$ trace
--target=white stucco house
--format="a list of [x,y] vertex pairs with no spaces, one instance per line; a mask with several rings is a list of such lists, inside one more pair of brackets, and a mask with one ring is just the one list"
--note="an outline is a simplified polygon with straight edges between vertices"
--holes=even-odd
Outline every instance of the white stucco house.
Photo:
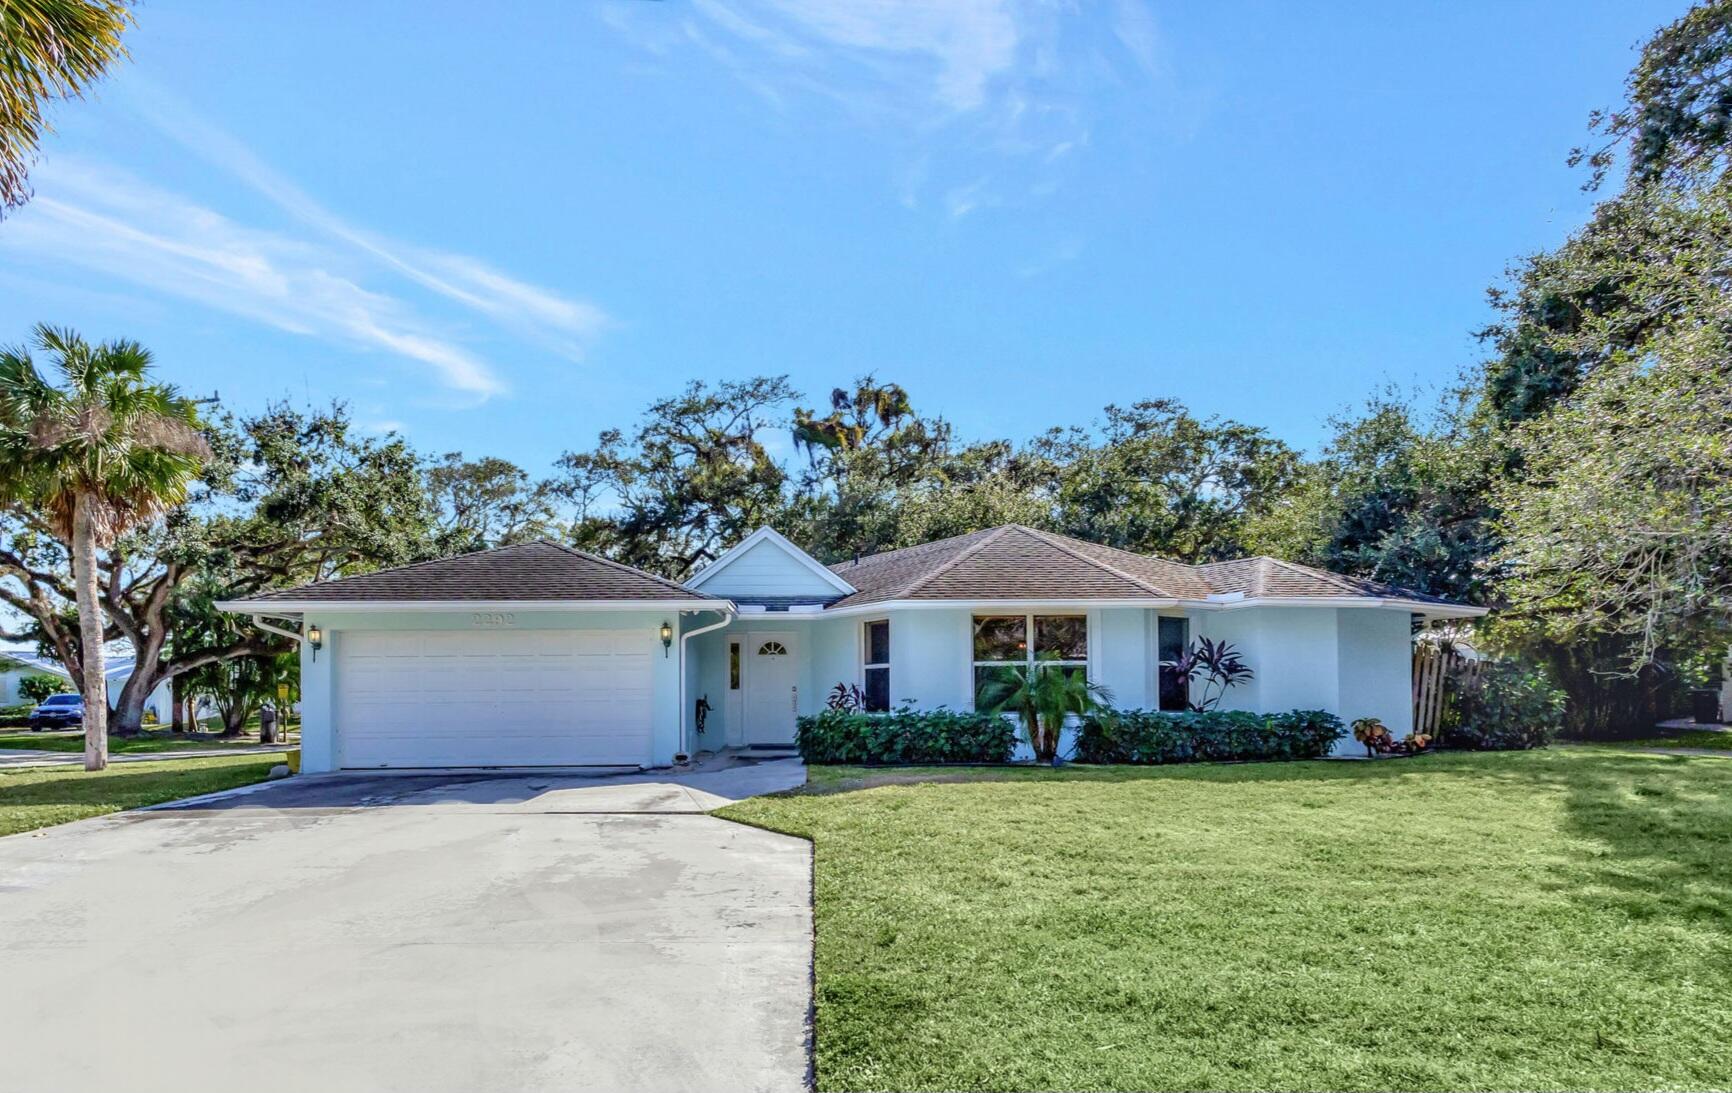
[[787,747],[794,739],[796,716],[818,711],[836,683],[859,685],[872,706],[971,709],[979,682],[1010,666],[1057,658],[1111,688],[1120,708],[1183,708],[1183,690],[1162,681],[1161,666],[1201,635],[1231,641],[1256,673],[1254,681],[1228,691],[1222,707],[1260,711],[1327,709],[1346,719],[1377,715],[1399,736],[1410,729],[1412,620],[1477,617],[1482,609],[1261,557],[1193,567],[1012,524],[826,567],[772,529],[760,529],[681,585],[556,543],[540,541],[314,584],[223,604],[301,642],[303,770],[590,765],[656,767],[688,755],[730,747]]

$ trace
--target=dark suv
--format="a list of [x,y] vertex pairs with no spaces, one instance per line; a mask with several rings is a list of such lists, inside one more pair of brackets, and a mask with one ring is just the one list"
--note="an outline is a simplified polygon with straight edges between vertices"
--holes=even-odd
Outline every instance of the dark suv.
[[53,694],[33,709],[29,717],[30,728],[35,731],[51,728],[65,728],[82,726],[84,708],[80,694]]

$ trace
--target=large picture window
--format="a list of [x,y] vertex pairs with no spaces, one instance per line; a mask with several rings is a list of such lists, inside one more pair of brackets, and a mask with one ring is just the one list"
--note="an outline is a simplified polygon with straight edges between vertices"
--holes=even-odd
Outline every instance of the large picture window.
[[1164,711],[1182,711],[1188,708],[1188,681],[1176,671],[1176,664],[1184,654],[1188,645],[1188,620],[1182,617],[1163,617],[1158,618],[1159,708]]
[[1017,673],[1038,670],[1056,670],[1087,675],[1087,618],[1082,615],[1018,615],[976,615],[973,620],[973,677],[976,706],[981,705],[982,690],[998,682],[1012,679]]
[[887,711],[890,707],[890,625],[888,620],[872,620],[863,624],[863,688],[866,710],[872,712]]

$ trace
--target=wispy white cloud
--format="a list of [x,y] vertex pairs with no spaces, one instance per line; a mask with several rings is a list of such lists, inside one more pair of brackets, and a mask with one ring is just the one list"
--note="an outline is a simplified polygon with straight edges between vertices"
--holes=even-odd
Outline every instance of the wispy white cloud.
[[[1163,76],[1158,28],[1143,0],[1078,5],[1066,0],[691,0],[689,5],[602,5],[603,21],[664,62],[682,46],[696,46],[722,69],[785,114],[809,101],[840,109],[851,120],[877,128],[897,161],[889,170],[893,198],[910,209],[937,207],[953,218],[990,204],[1012,206],[1039,199],[1086,145],[1097,92],[1122,94],[1126,85]],[[972,199],[966,190],[982,171],[982,157],[1007,163],[1009,169],[985,168],[996,178],[992,202]]]
[[406,244],[357,226],[336,215],[234,138],[159,88],[135,80],[133,98],[142,116],[175,141],[245,184],[308,227],[345,244],[388,269],[441,296],[519,332],[556,341],[569,357],[581,355],[578,339],[591,337],[607,325],[608,317],[599,307],[514,278],[479,259]]
[[1143,70],[1148,75],[1160,75],[1163,69],[1160,57],[1161,41],[1154,19],[1144,0],[1116,0],[1113,22],[1114,33],[1125,49]]
[[9,223],[0,245],[96,272],[154,293],[182,298],[288,332],[385,352],[426,366],[442,386],[476,403],[506,390],[505,382],[478,356],[398,298],[361,285],[352,258],[332,248],[279,232],[243,226],[215,211],[110,168],[61,160],[43,164],[36,173],[37,198]]

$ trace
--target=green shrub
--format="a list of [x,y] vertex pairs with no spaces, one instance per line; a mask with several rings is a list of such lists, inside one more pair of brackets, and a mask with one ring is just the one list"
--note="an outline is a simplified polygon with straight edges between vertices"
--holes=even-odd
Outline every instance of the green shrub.
[[1441,735],[1445,746],[1476,750],[1522,750],[1545,746],[1552,742],[1564,713],[1565,695],[1541,670],[1515,661],[1492,661],[1458,696],[1453,714]]
[[33,703],[41,703],[54,694],[61,693],[71,688],[70,682],[44,673],[38,673],[26,676],[18,682],[18,690],[21,697]]
[[1016,746],[1017,726],[1009,719],[995,714],[958,712],[942,708],[932,711],[898,710],[879,714],[828,708],[816,715],[797,719],[797,747],[808,764],[990,762],[1008,762]]
[[1165,712],[1138,710],[1085,719],[1077,731],[1075,759],[1087,763],[1161,764],[1203,761],[1312,759],[1327,754],[1345,731],[1341,720],[1327,711],[1298,710],[1268,715],[1237,711]]

